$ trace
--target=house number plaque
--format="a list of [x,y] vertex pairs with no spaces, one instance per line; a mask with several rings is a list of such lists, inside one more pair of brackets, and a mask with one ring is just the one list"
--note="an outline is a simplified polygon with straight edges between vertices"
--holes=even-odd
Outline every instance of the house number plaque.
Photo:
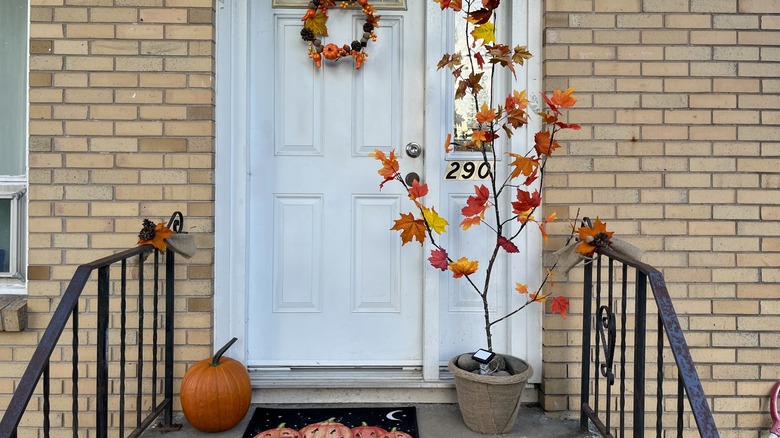
[[490,164],[481,160],[477,161],[448,161],[448,163],[444,178],[446,180],[484,180],[489,178],[490,168]]

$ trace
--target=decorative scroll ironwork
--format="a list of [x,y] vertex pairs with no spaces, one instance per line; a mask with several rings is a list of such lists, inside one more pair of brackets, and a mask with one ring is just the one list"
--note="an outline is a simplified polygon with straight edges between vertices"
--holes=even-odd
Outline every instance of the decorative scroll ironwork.
[[614,385],[615,379],[613,368],[615,347],[616,343],[616,320],[615,315],[609,306],[601,306],[598,311],[598,319],[597,330],[601,338],[603,351],[605,355],[604,362],[600,364],[600,368],[602,376],[606,377],[608,385]]

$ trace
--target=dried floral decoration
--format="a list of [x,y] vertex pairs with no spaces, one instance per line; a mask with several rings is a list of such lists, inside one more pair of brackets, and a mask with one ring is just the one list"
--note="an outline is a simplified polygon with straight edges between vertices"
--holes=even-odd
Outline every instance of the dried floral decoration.
[[381,16],[374,16],[375,8],[369,4],[368,0],[355,0],[341,1],[339,5],[342,9],[353,6],[357,3],[366,17],[363,27],[362,37],[340,47],[332,43],[323,45],[320,36],[328,36],[327,22],[328,18],[327,12],[329,8],[336,6],[336,0],[311,0],[308,5],[308,9],[301,19],[304,23],[304,27],[300,33],[303,40],[309,42],[309,57],[312,58],[318,68],[322,66],[322,58],[335,61],[345,57],[352,57],[355,62],[355,68],[360,69],[368,55],[365,50],[369,40],[376,42],[377,35],[374,31]]
[[611,243],[611,239],[614,233],[607,231],[606,224],[597,217],[596,221],[594,222],[593,227],[585,226],[580,227],[578,231],[580,243],[577,247],[577,251],[582,254],[589,257],[593,255],[597,248],[602,247],[608,247]]
[[143,222],[143,227],[138,236],[139,238],[138,245],[142,245],[151,244],[161,251],[165,251],[167,246],[166,245],[165,240],[174,234],[174,231],[168,228],[163,222],[156,225],[151,221],[145,218]]

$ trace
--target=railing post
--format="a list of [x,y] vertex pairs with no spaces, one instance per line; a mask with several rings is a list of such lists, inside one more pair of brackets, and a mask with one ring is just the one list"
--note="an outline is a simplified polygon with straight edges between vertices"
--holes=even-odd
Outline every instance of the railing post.
[[584,269],[583,308],[582,347],[581,394],[580,423],[580,431],[587,432],[589,419],[583,407],[589,404],[590,362],[590,354],[591,342],[590,333],[592,328],[591,324],[592,316],[593,263],[590,261],[585,263]]
[[108,338],[109,312],[109,293],[110,281],[109,272],[110,266],[105,266],[98,269],[97,338],[97,352],[96,356],[97,362],[96,391],[96,433],[98,438],[107,438],[108,434]]
[[169,426],[173,426],[173,371],[174,365],[173,361],[174,341],[174,310],[175,288],[175,273],[174,254],[172,250],[167,250],[166,255],[165,320],[165,368],[164,389],[165,397],[168,402],[164,415],[164,425]]
[[636,283],[635,324],[636,322],[634,345],[634,418],[633,422],[634,436],[644,436],[645,387],[645,353],[646,343],[647,289],[647,275],[637,269]]

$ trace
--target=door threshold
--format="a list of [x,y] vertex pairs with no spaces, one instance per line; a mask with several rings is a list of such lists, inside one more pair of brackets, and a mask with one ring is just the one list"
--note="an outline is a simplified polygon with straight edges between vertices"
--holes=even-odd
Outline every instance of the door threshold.
[[[252,403],[282,404],[373,403],[435,403],[444,404],[457,403],[454,381],[448,370],[444,366],[440,371],[438,380],[425,381],[419,368],[347,367],[312,368],[302,367],[300,368],[250,368],[249,372],[253,390]],[[528,384],[522,396],[522,403],[538,402],[539,396],[537,385]]]
[[248,369],[253,388],[388,388],[454,388],[453,378],[442,375],[439,380],[427,381],[423,379],[421,369],[416,367],[311,367],[265,368],[260,367]]

